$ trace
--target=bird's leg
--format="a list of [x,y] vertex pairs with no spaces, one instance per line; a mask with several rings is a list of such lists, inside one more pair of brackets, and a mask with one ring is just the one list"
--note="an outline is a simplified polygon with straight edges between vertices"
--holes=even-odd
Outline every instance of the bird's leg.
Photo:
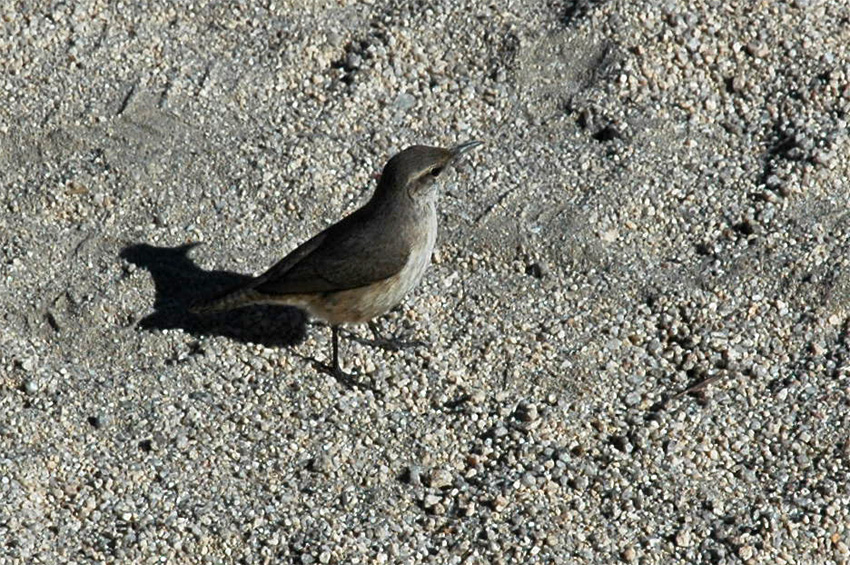
[[400,336],[396,335],[387,337],[382,334],[374,320],[369,320],[368,325],[373,334],[374,339],[369,342],[372,345],[392,351],[396,351],[409,348],[425,346],[425,342],[418,340],[407,340]]
[[333,324],[332,328],[332,369],[335,375],[338,375],[342,373],[342,370],[339,364],[339,351],[338,326]]
[[320,370],[336,378],[340,383],[349,388],[358,388],[369,389],[371,388],[358,382],[353,375],[342,370],[339,361],[339,325],[332,325],[332,360],[331,365],[325,365],[317,362],[317,365]]
[[335,325],[332,325],[332,364],[330,368],[330,373],[341,382],[347,386],[351,386],[353,382],[352,376],[342,370],[339,361],[339,326]]

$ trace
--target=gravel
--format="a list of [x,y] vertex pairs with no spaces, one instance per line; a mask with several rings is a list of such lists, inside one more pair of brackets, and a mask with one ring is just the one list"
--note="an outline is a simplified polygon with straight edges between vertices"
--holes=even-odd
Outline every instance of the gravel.
[[[0,563],[107,562],[267,563],[850,563],[850,246],[848,113],[850,96],[850,7],[841,2],[801,1],[748,3],[601,0],[491,4],[456,0],[445,2],[131,4],[25,2],[0,8],[0,254]],[[348,389],[313,366],[329,355],[330,331],[291,308],[256,307],[199,320],[184,313],[186,304],[262,271],[301,241],[365,201],[386,158],[412,143],[449,145],[471,139],[485,140],[443,184],[439,248],[423,285],[379,324],[429,345],[395,353],[367,345],[365,328],[352,327],[343,342],[343,360],[371,389]]]

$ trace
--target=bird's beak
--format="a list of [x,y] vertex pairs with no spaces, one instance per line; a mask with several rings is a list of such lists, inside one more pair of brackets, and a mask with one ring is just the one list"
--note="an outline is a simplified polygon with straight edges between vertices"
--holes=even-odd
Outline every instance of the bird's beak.
[[456,159],[456,158],[474,148],[479,146],[483,144],[483,142],[475,140],[464,142],[449,149],[452,159]]

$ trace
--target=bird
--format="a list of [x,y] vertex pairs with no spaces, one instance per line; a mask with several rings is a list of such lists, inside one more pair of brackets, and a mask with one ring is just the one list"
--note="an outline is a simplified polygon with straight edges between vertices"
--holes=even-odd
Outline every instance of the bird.
[[372,196],[364,205],[301,244],[262,274],[221,295],[194,305],[191,310],[195,315],[259,304],[294,306],[327,323],[332,331],[331,363],[320,367],[341,382],[352,385],[353,377],[341,369],[339,350],[339,329],[342,324],[368,323],[375,332],[372,320],[390,311],[420,282],[430,263],[437,236],[437,204],[440,180],[445,170],[462,155],[481,145],[482,141],[472,140],[448,148],[413,145],[391,157],[384,167]]

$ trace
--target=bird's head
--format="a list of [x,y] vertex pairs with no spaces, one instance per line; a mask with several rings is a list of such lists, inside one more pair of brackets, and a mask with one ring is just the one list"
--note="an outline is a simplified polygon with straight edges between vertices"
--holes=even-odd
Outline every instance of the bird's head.
[[471,141],[449,148],[444,148],[425,146],[411,146],[392,157],[385,166],[381,175],[375,197],[396,199],[401,197],[410,198],[416,201],[433,197],[435,193],[436,182],[447,167],[451,165],[460,155],[482,144],[480,141]]

